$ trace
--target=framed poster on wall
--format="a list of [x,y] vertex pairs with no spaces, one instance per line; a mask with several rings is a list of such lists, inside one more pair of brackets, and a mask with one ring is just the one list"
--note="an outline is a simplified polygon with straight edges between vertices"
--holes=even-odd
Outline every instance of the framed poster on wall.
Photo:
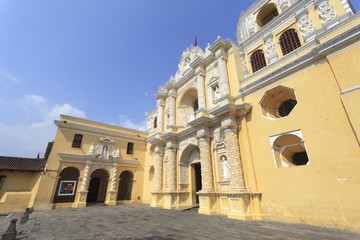
[[60,183],[58,194],[58,196],[71,196],[75,194],[76,185],[76,181],[66,180],[62,181]]

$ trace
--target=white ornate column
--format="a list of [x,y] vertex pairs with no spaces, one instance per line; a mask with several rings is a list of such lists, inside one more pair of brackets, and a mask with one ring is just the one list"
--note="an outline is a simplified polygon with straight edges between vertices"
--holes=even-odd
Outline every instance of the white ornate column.
[[80,191],[82,192],[86,192],[87,194],[88,190],[87,192],[87,187],[90,175],[89,177],[89,175],[91,163],[92,162],[88,160],[87,162],[86,160],[86,164],[83,178],[81,187]]
[[176,148],[175,148],[168,146],[167,145],[166,153],[166,157],[168,162],[167,165],[167,187],[169,191],[176,191],[177,189],[177,183],[176,160]]
[[154,180],[155,178],[154,185],[154,191],[160,191],[162,190],[163,176],[163,157],[164,153],[162,147],[158,146],[156,146],[155,149],[155,173]]
[[175,122],[176,116],[176,91],[173,87],[170,91],[169,95],[170,107],[170,114],[169,125],[171,126],[175,126],[176,124],[176,120]]
[[160,99],[157,99],[158,117],[157,115],[157,127],[159,131],[163,131],[163,127],[164,123],[163,125],[164,113],[164,108],[165,104],[164,103],[164,99],[162,98],[158,98]]
[[221,97],[225,97],[224,96],[230,95],[229,84],[227,70],[227,66],[226,61],[227,63],[227,58],[224,56],[223,56],[218,60],[219,78],[219,84]]
[[206,109],[206,103],[205,86],[205,74],[201,72],[197,77],[197,85],[198,101],[199,109]]
[[87,187],[89,180],[90,176],[89,175],[92,162],[89,159],[86,163],[84,173],[82,180],[81,188],[80,189],[79,194],[76,195],[76,198],[74,204],[73,202],[73,207],[75,208],[79,208],[86,207],[86,200],[88,192]]
[[111,180],[111,184],[110,191],[116,191],[116,186],[117,172],[118,164],[114,163],[113,168]]
[[208,128],[205,127],[198,130],[197,135],[199,142],[200,151],[201,171],[202,188],[200,192],[197,193],[199,197],[199,213],[202,214],[212,215],[217,213],[216,206],[216,194],[214,191],[214,182],[212,165],[211,154],[210,136],[210,132]]
[[202,186],[202,191],[211,191],[214,189],[213,174],[212,163],[211,159],[210,138],[209,129],[205,128],[198,130],[197,137],[199,139],[200,151],[201,168]]
[[177,151],[176,146],[176,142],[173,140],[168,140],[167,143],[166,149],[165,158],[167,161],[167,190],[169,191],[164,192],[165,199],[164,208],[169,209],[174,209],[178,207],[178,201],[177,182],[176,151]]
[[105,203],[109,205],[116,205],[116,198],[118,190],[117,192],[116,188],[117,174],[117,169],[119,165],[115,162],[114,162],[112,170],[111,181],[110,189],[108,193],[107,191],[107,195],[106,198]]
[[237,135],[237,125],[233,126],[228,126],[224,127],[225,137],[226,148],[228,159],[230,166],[230,170],[231,174],[230,179],[230,188],[233,190],[245,190],[245,183],[243,169],[240,154],[240,150],[239,143]]

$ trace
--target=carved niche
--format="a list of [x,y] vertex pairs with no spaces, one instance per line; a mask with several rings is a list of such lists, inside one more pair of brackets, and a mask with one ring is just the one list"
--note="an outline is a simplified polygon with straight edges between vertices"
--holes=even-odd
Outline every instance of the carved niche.
[[115,141],[109,137],[101,137],[98,139],[98,143],[95,148],[94,142],[91,146],[89,153],[89,155],[95,157],[95,158],[106,159],[120,158],[120,151],[118,146],[115,150],[114,145]]

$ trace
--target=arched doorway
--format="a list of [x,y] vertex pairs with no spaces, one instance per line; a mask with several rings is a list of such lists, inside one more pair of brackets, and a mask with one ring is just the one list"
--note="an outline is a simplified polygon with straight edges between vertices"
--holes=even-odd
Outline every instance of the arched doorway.
[[201,166],[200,162],[196,162],[191,165],[192,167],[192,172],[193,174],[192,179],[194,179],[193,184],[193,188],[192,188],[195,193],[195,197],[196,196],[195,200],[196,204],[199,204],[199,197],[196,193],[197,192],[201,191],[202,187],[201,174]]
[[91,178],[89,185],[87,198],[87,202],[90,203],[95,203],[104,202],[106,197],[108,182],[109,175],[107,171],[102,169],[97,169],[92,173],[90,178]]
[[133,175],[131,172],[127,171],[124,171],[120,174],[119,187],[117,200],[131,200],[131,196],[133,184]]
[[189,192],[190,196],[189,199],[189,203],[191,202],[192,205],[199,203],[199,199],[197,193],[202,189],[201,174],[200,154],[200,150],[198,146],[191,144],[185,148],[181,155],[179,167],[180,169],[180,180],[179,182],[181,186],[187,186],[186,188]]
[[57,186],[55,192],[53,202],[55,203],[74,202],[75,197],[76,193],[76,189],[78,181],[79,174],[79,170],[77,168],[73,167],[67,167],[62,170],[59,175],[60,178],[59,178]]

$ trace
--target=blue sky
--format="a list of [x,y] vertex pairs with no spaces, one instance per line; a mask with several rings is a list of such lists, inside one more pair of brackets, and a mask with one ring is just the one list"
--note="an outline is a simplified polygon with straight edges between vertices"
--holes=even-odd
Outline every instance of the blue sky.
[[[131,0],[126,1],[110,0],[105,1],[93,0],[62,1],[34,0],[30,1],[12,0],[0,0],[0,132],[0,155],[32,157],[45,150],[47,142],[54,140],[56,129],[53,120],[58,119],[60,113],[81,117],[97,121],[135,128],[143,128],[145,124],[145,112],[154,108],[156,103],[153,96],[159,87],[175,74],[181,53],[193,43],[197,34],[199,46],[204,49],[208,42],[212,43],[219,36],[236,41],[236,25],[241,11],[245,10],[255,1],[251,0],[198,0],[194,1],[186,0],[179,1],[159,0]],[[358,0],[353,2],[356,9],[360,10],[360,4]]]

